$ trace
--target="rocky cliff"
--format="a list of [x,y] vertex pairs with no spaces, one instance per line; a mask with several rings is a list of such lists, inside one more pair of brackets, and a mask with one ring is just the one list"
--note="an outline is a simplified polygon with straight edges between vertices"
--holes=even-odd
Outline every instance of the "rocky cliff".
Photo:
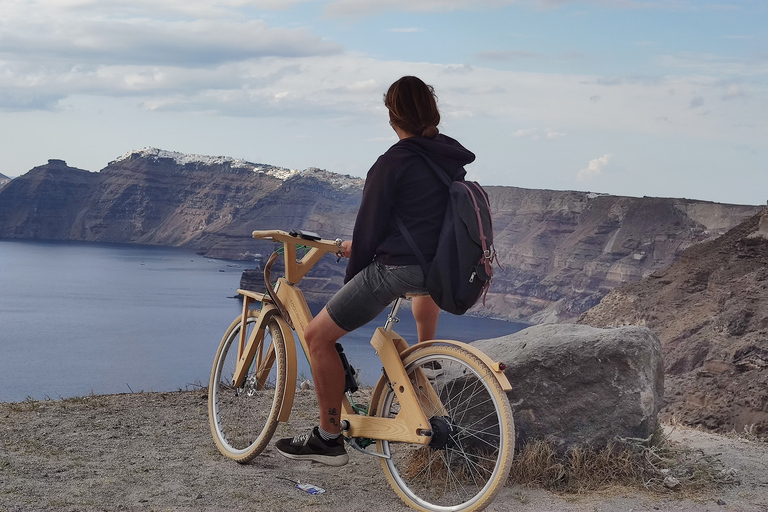
[[598,327],[625,325],[644,325],[656,332],[662,342],[666,371],[666,403],[661,416],[675,417],[682,422],[721,431],[751,429],[752,433],[768,437],[768,208],[714,240],[687,248],[675,264],[652,273],[640,281],[617,288],[605,297],[599,305],[583,315],[578,322]]
[[2,189],[4,185],[5,185],[12,180],[8,177],[2,174],[0,174],[0,189]]
[[[62,160],[52,160],[0,188],[0,237],[121,242],[191,247],[205,256],[253,261],[272,251],[273,244],[250,239],[253,229],[309,229],[329,238],[350,238],[364,180],[315,169],[300,172],[223,157],[203,157],[147,148],[127,153],[96,173],[68,167]],[[619,197],[581,192],[530,190],[511,187],[488,187],[494,214],[496,245],[503,269],[498,269],[485,306],[476,308],[474,314],[535,322],[571,320],[591,307],[616,286],[638,280],[673,263],[685,247],[717,236],[759,210],[755,207],[676,199]],[[327,257],[304,283],[312,300],[326,299],[340,284],[344,266]]]
[[622,284],[636,281],[674,262],[682,251],[693,244],[716,237],[760,208],[756,207],[729,205],[683,199],[622,197],[580,192],[530,190],[508,187],[488,187],[494,214],[495,239],[503,269],[492,285],[486,310],[490,315],[526,319],[535,323],[552,322],[572,319],[597,304],[607,292]]

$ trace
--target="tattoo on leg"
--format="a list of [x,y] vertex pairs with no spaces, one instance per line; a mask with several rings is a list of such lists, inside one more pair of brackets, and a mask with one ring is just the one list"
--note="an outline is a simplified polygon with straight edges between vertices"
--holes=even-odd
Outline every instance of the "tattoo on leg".
[[338,422],[336,416],[338,416],[338,410],[335,408],[329,408],[328,411],[329,419],[329,423],[334,426],[338,426]]

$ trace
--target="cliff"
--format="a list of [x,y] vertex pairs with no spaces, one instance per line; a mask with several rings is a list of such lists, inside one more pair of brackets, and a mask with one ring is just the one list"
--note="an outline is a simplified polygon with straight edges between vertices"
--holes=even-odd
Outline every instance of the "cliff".
[[695,243],[714,238],[756,211],[758,207],[730,205],[684,199],[623,197],[588,193],[522,189],[510,187],[488,187],[494,214],[495,239],[503,269],[493,283],[485,311],[492,316],[526,319],[534,323],[555,322],[574,318],[598,303],[610,290],[622,284],[636,281],[673,263],[682,251]]
[[640,281],[617,288],[605,297],[599,305],[583,315],[578,322],[598,327],[625,325],[644,325],[656,332],[662,342],[665,364],[666,405],[661,413],[668,418],[673,417],[685,423],[722,431],[749,429],[754,434],[768,437],[768,208],[737,226],[721,237],[686,249],[675,264],[652,273]]
[[[0,192],[0,237],[118,242],[189,247],[208,257],[260,261],[275,245],[249,238],[254,229],[309,229],[329,238],[350,238],[363,187],[363,180],[316,169],[297,171],[224,157],[203,157],[147,148],[127,153],[96,173],[68,167],[62,160],[52,160],[9,182]],[[533,190],[510,187],[487,187],[493,208],[496,246],[501,262],[484,307],[475,307],[474,314],[535,322],[573,320],[617,286],[640,279],[673,263],[684,249],[693,244],[714,238],[756,212],[760,208],[681,199],[619,197],[582,192]],[[324,300],[340,286],[344,266],[326,257],[304,283],[309,300]]]

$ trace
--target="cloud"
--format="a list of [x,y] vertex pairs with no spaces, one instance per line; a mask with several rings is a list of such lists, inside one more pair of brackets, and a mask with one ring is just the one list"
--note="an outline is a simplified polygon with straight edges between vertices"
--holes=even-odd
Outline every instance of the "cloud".
[[191,2],[184,0],[111,0],[107,2],[100,0],[37,0],[33,2],[25,1],[0,3],[0,19],[16,15],[21,12],[39,15],[45,13],[57,16],[68,14],[96,18],[106,14],[110,17],[128,17],[149,19],[153,17],[171,19],[194,18],[212,19],[217,18],[234,18],[245,9],[284,10],[315,0],[198,0]]
[[416,27],[405,27],[403,28],[392,28],[388,30],[389,32],[398,33],[419,33],[424,31],[423,29]]
[[608,154],[596,159],[590,160],[587,167],[578,171],[576,178],[579,181],[585,181],[593,179],[600,175],[609,163],[612,157],[612,154]]
[[536,135],[538,133],[539,129],[535,128],[531,129],[522,129],[515,131],[512,135],[513,138],[519,138],[532,137]]
[[658,57],[661,65],[674,69],[678,72],[683,70],[710,75],[742,77],[756,77],[768,74],[768,59],[753,59],[740,57],[724,56],[716,54],[702,53],[683,52],[673,55],[665,55]]
[[[263,0],[203,0],[192,2],[177,0],[149,1],[39,0],[35,2],[0,2],[0,106],[1,110],[56,110],[63,99],[72,95],[145,96],[143,104],[153,109],[166,108],[173,104],[194,106],[191,97],[240,97],[235,91],[276,81],[293,66],[290,61],[307,57],[338,55],[343,52],[343,47],[314,33],[309,28],[271,26],[265,20],[253,19],[253,8],[278,7],[277,3]],[[256,69],[252,64],[270,59],[282,61],[277,65],[266,65],[267,74]],[[270,91],[264,97],[273,97],[278,91]],[[178,99],[162,98],[165,93]],[[285,5],[297,4],[288,0]]]
[[700,107],[704,105],[705,101],[703,97],[698,96],[698,97],[693,98],[690,103],[689,106],[690,109],[694,109]]
[[70,66],[135,64],[184,66],[189,67],[206,66],[252,58],[269,57],[295,57],[334,54],[342,52],[342,46],[327,41],[303,28],[291,29],[270,27],[262,20],[235,21],[221,20],[168,21],[164,20],[91,20],[73,19],[57,21],[36,19],[32,20],[19,20],[0,29],[0,46],[5,54],[13,53],[14,58],[30,62],[52,62]]
[[525,51],[515,50],[506,51],[500,50],[490,50],[488,51],[482,51],[477,53],[477,57],[483,60],[490,61],[500,62],[515,61],[524,59],[537,58],[541,57],[542,55],[537,53]]
[[535,128],[531,128],[529,129],[523,129],[515,131],[512,135],[513,138],[530,138],[533,140],[547,139],[548,140],[555,140],[566,136],[565,134],[548,128],[547,129]]
[[442,12],[459,10],[483,8],[489,6],[511,5],[515,0],[421,0],[417,1],[409,0],[336,0],[327,4],[324,9],[326,15],[333,17],[355,17],[370,16],[389,11],[422,12]]
[[474,68],[468,64],[464,64],[460,65],[447,65],[442,68],[442,73],[447,74],[461,75],[466,74],[472,73]]
[[[285,7],[298,2],[289,0],[279,5],[275,0],[199,0],[191,3],[181,0],[109,0],[38,0],[34,2],[0,2],[0,89],[5,91],[0,106],[3,110],[55,110],[60,100],[74,94],[94,94],[114,97],[149,94],[165,91],[185,94],[191,90],[209,88],[237,88],[243,81],[252,82],[250,69],[237,69],[238,64],[268,58],[293,59],[304,57],[341,54],[343,47],[302,27],[275,27],[260,19],[253,19],[253,8]],[[153,105],[168,104],[165,100],[156,97],[146,100]]]
[[381,88],[377,81],[373,79],[368,79],[370,80],[357,81],[348,85],[345,89],[348,91],[359,92],[371,92],[376,91]]
[[746,97],[747,94],[740,85],[734,84],[730,84],[725,93],[722,97],[723,100],[728,100],[741,97]]
[[565,137],[565,134],[551,130],[548,130],[546,134],[546,138],[549,140],[553,140]]
[[[460,62],[435,63],[375,58],[349,50],[306,27],[285,27],[254,18],[254,8],[270,4],[246,0],[156,0],[114,1],[80,0],[39,0],[35,2],[0,2],[0,109],[5,111],[60,110],[81,97],[115,99],[151,111],[193,112],[213,116],[356,119],[384,115],[381,96],[393,79],[413,73],[436,87],[446,128],[459,125],[458,118],[496,126],[501,136],[551,141],[596,129],[604,133],[719,137],[726,133],[735,139],[754,137],[755,129],[733,127],[733,119],[744,119],[744,125],[762,123],[757,114],[765,111],[760,101],[768,92],[762,81],[699,73],[646,77],[524,72]],[[707,101],[710,114],[703,118],[679,98],[739,98],[738,102]],[[502,52],[486,56],[498,58],[527,58],[523,53]],[[455,8],[476,4],[451,0],[447,3]],[[509,129],[510,120],[517,126],[531,131]],[[501,5],[488,1],[481,6]]]
[[555,9],[570,4],[579,4],[588,3],[607,8],[618,9],[639,9],[684,10],[712,8],[713,5],[677,0],[421,0],[417,1],[409,0],[335,0],[324,6],[326,15],[334,17],[355,17],[370,16],[390,11],[409,12],[442,12],[460,10],[471,10],[501,8],[508,6],[522,4],[534,9]]
[[59,103],[65,96],[60,94],[50,93],[41,93],[34,91],[28,91],[21,88],[0,90],[0,110],[9,111],[52,110],[56,109]]
[[[133,98],[144,110],[190,112],[229,116],[311,118],[326,116],[349,118],[384,115],[380,97],[392,81],[405,74],[414,74],[435,86],[446,125],[458,119],[487,119],[489,123],[514,121],[518,127],[535,130],[529,133],[506,129],[503,133],[550,141],[590,130],[628,134],[720,137],[724,132],[735,138],[754,136],[754,130],[732,130],[733,119],[752,119],[765,109],[757,103],[768,91],[755,81],[732,89],[718,77],[694,76],[663,77],[654,81],[626,78],[606,84],[602,76],[523,72],[457,64],[438,64],[378,59],[351,52],[293,57],[264,56],[224,62],[176,65],[148,63],[79,63],[65,59],[25,59],[25,54],[0,54],[0,109],[8,111],[61,108],[72,97]],[[690,109],[679,98],[736,96],[748,88],[749,92],[737,101],[706,103],[712,113],[704,119],[696,115],[701,109]],[[275,103],[275,94],[290,93]]]

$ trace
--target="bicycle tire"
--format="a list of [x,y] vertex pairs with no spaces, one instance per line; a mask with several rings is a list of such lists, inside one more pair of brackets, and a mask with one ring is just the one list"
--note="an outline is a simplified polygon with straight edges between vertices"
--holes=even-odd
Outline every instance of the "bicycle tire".
[[[267,372],[260,390],[254,364],[249,368],[244,385],[236,389],[231,384],[236,364],[242,317],[237,317],[224,334],[215,357],[208,390],[208,402],[209,422],[214,440],[219,450],[226,456],[241,463],[247,463],[264,450],[275,432],[286,383],[286,350],[283,337],[278,324],[274,318],[268,321],[261,346],[253,361],[265,358],[272,345],[274,352],[274,362],[265,361],[261,375]],[[260,311],[249,311],[246,324],[247,335],[251,334],[259,315]]]
[[[404,361],[404,365],[433,429],[432,441],[429,446],[377,440],[379,452],[388,455],[389,459],[380,459],[389,483],[404,502],[413,508],[424,511],[476,511],[484,509],[496,496],[507,480],[514,452],[515,434],[511,408],[505,393],[487,365],[470,353],[458,347],[435,345],[415,350]],[[381,417],[395,417],[399,411],[399,404],[392,386],[386,385],[372,399],[373,410]],[[419,367],[429,379],[422,378],[421,382],[431,384],[439,405],[435,405],[428,397],[424,386],[419,386],[416,371]]]

